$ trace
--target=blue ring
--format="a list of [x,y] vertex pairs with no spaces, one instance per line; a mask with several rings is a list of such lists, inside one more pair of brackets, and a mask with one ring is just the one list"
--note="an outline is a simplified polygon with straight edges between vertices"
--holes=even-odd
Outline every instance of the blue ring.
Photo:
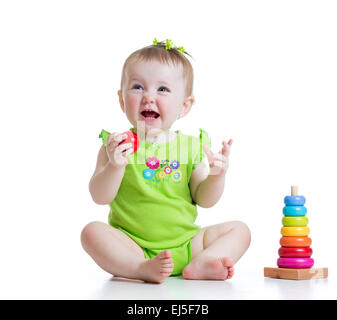
[[286,206],[301,206],[305,204],[306,200],[304,196],[287,196],[284,198],[284,202]]
[[284,216],[305,216],[307,212],[307,208],[303,206],[286,206],[283,208],[283,212]]

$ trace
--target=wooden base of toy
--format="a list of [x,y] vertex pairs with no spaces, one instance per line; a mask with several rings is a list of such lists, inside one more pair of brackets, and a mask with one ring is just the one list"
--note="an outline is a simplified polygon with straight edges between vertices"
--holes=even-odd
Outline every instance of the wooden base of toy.
[[264,276],[267,277],[282,279],[301,280],[314,279],[323,278],[327,278],[328,276],[328,268],[319,268],[301,269],[279,268],[275,268],[265,267],[264,270]]

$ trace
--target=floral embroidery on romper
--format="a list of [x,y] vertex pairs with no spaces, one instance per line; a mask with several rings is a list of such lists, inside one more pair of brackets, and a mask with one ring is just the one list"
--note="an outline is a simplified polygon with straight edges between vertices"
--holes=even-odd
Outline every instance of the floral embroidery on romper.
[[182,178],[182,174],[181,170],[177,170],[180,166],[179,161],[175,160],[171,161],[165,160],[160,161],[157,157],[149,157],[146,161],[147,168],[143,171],[143,177],[150,183],[151,180],[158,183],[162,181],[162,182],[167,181],[172,181],[175,183],[179,183]]
[[146,164],[150,169],[157,169],[159,167],[160,161],[155,157],[151,157],[147,159]]

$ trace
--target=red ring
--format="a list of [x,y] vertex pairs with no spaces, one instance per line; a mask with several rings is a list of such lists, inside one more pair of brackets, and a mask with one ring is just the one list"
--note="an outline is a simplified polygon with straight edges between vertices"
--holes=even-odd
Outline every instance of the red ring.
[[312,253],[312,249],[309,247],[280,247],[278,253],[280,257],[289,258],[302,258],[311,257]]

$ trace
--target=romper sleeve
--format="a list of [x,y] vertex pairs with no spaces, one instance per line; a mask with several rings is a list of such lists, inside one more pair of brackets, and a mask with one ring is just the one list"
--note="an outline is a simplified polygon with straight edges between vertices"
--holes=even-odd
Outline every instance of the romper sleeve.
[[106,143],[107,138],[110,134],[111,133],[105,130],[103,128],[101,132],[98,137],[99,138],[103,139],[102,140],[103,145],[106,146],[107,146],[107,141]]
[[211,147],[211,141],[206,131],[202,129],[199,129],[200,133],[199,138],[194,138],[193,140],[193,144],[192,153],[193,151],[192,160],[192,170],[194,170],[197,164],[199,164],[203,159],[206,155],[203,150],[203,145],[205,144]]

